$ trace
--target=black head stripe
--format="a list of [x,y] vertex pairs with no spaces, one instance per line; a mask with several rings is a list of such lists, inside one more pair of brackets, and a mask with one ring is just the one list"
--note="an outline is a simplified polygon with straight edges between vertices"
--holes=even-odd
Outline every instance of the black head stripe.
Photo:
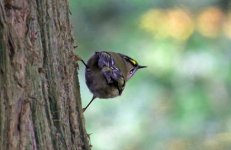
[[139,65],[138,64],[137,61],[136,61],[133,59],[129,59],[129,63],[130,62],[135,66]]
[[123,55],[123,57],[126,61],[130,62],[133,66],[137,66],[138,65],[137,61],[125,55]]

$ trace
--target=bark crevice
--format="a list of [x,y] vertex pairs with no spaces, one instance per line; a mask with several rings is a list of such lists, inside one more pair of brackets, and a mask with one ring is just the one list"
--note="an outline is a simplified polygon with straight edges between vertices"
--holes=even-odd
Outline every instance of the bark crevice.
[[32,0],[10,1],[0,1],[0,149],[31,149],[35,150],[39,149],[58,150],[68,149],[72,150],[86,150],[90,149],[87,134],[85,130],[84,121],[81,104],[77,73],[75,62],[69,58],[73,53],[74,42],[69,19],[69,9],[67,1],[57,0]]

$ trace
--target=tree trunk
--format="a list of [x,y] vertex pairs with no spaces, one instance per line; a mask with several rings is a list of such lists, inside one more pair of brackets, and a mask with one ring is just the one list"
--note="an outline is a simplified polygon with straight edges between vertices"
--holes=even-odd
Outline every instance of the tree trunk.
[[90,149],[88,138],[85,128],[80,98],[79,85],[73,51],[74,40],[72,34],[69,16],[69,9],[67,0],[0,0],[0,150],[7,150],[25,149],[30,150],[60,150],[68,149],[79,150],[86,150]]

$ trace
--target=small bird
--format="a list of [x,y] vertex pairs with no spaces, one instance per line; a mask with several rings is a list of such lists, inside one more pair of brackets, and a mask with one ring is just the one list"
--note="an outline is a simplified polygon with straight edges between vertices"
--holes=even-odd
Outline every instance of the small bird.
[[125,55],[120,53],[102,51],[100,52],[95,52],[95,54],[88,60],[87,64],[81,59],[82,63],[86,66],[85,75],[86,83],[89,89],[93,94],[93,96],[91,100],[85,108],[82,108],[84,112],[89,106],[95,98],[112,98],[121,95],[124,89],[126,82],[135,74],[137,70],[142,68],[146,68],[146,66],[140,66],[137,62],[137,61]]

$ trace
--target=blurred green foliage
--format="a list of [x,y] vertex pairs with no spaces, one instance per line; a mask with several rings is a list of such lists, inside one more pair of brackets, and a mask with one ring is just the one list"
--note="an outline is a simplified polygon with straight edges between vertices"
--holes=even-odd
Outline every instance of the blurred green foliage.
[[[77,53],[86,61],[95,51],[102,50],[120,52],[125,54],[134,58],[142,65],[147,65],[148,69],[140,71],[128,82],[122,96],[108,100],[102,100],[96,99],[90,107],[85,113],[86,122],[88,133],[91,133],[91,141],[94,150],[171,150],[231,150],[231,94],[231,9],[229,12],[230,2],[226,0],[203,0],[199,1],[189,0],[152,0],[135,0],[131,1],[125,0],[96,0],[92,1],[88,0],[71,0],[70,4],[72,15],[72,22],[77,41],[78,47]],[[80,64],[79,76],[83,105],[84,107],[90,100],[92,95],[87,88],[84,82],[84,66]]]

